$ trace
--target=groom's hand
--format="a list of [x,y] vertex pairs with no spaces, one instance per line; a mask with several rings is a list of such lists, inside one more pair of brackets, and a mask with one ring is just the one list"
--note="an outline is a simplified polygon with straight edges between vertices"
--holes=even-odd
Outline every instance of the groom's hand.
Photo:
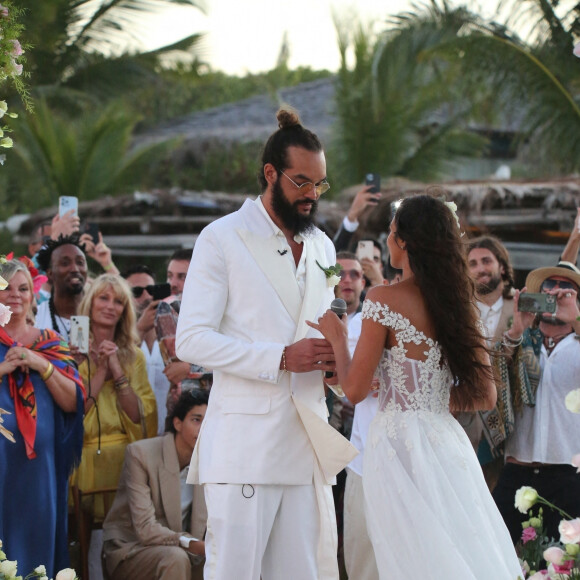
[[304,372],[309,372],[314,370],[327,371],[335,371],[335,366],[333,349],[328,341],[324,339],[310,338],[306,338],[286,347],[285,355],[286,359],[286,369],[291,372],[299,373]]

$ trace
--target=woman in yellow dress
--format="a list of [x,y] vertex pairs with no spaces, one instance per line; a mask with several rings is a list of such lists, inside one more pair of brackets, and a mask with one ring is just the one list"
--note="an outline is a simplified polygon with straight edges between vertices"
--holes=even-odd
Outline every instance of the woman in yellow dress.
[[[90,352],[80,364],[79,371],[87,390],[84,425],[84,443],[81,463],[72,481],[84,492],[117,486],[123,463],[126,445],[134,441],[155,436],[157,432],[157,414],[155,397],[147,377],[145,357],[138,345],[139,340],[136,331],[136,319],[130,287],[120,276],[104,274],[95,279],[87,291],[79,307],[79,314],[90,318]],[[93,510],[94,517],[100,520],[103,516],[102,497],[97,496]]]

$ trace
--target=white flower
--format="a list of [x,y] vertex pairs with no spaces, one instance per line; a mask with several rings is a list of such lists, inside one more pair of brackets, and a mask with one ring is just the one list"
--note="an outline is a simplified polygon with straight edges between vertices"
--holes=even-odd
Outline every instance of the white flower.
[[340,281],[340,277],[336,275],[332,275],[327,278],[327,286],[331,288],[336,286]]
[[522,513],[526,514],[531,507],[535,504],[538,498],[538,492],[533,488],[528,486],[524,486],[516,491],[515,498],[514,506]]
[[0,139],[0,147],[9,148],[13,147],[13,143],[12,139],[8,137],[3,137],[5,138]]
[[2,118],[8,109],[6,101],[0,101],[0,118]]
[[448,208],[451,212],[457,224],[458,229],[459,228],[461,227],[457,213],[457,205],[453,202],[449,202],[445,201],[444,203]]
[[559,525],[558,530],[560,534],[560,539],[561,543],[566,544],[578,544],[580,541],[580,518],[576,518],[572,520],[562,520]]
[[70,568],[65,568],[57,573],[55,580],[75,580],[77,577],[75,570]]
[[[0,327],[4,326],[9,322],[12,313],[10,307],[0,303]],[[2,285],[0,282],[0,289],[4,289],[7,285],[7,284],[2,287]],[[5,282],[1,277],[2,282]]]
[[35,573],[39,575],[46,575],[46,569],[44,565],[38,565],[34,570]]
[[575,56],[580,58],[580,42],[574,46],[573,53]]
[[17,570],[17,561],[3,560],[0,564],[0,573],[2,573],[8,578],[16,576]]
[[577,468],[577,473],[580,473],[580,454],[575,454],[577,455],[574,455],[571,461],[571,465]]
[[580,413],[580,389],[574,389],[567,394],[565,400],[565,405],[568,410],[574,413]]

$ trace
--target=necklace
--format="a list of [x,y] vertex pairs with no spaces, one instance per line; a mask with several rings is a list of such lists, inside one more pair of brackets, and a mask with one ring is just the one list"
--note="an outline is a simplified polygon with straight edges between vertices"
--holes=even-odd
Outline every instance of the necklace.
[[569,334],[570,334],[570,332],[566,332],[561,334],[560,334],[553,337],[549,336],[548,337],[544,337],[544,343],[547,350],[550,351],[565,337]]
[[48,305],[51,318],[52,325],[54,330],[63,336],[68,340],[69,336],[69,332],[62,318],[57,314],[54,302],[53,293],[51,293]]

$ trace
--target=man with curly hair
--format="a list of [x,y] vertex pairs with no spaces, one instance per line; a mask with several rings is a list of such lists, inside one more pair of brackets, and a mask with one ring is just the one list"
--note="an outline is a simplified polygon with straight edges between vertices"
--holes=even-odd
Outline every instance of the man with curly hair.
[[68,342],[70,330],[70,317],[76,314],[82,297],[87,276],[87,263],[84,251],[84,246],[79,243],[79,235],[75,233],[69,236],[61,236],[56,240],[48,240],[37,256],[38,265],[45,271],[52,288],[51,295],[48,300],[39,305],[36,320],[36,326],[40,328],[50,328],[61,334]]

